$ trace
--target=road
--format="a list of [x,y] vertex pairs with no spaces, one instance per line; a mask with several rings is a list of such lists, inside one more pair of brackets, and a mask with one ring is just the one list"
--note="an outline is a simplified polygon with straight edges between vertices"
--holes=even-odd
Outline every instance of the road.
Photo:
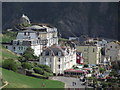
[[[85,85],[81,85],[83,82],[80,81],[79,78],[67,77],[60,76],[57,76],[53,77],[53,80],[57,80],[65,83],[65,88],[85,88]],[[76,82],[76,85],[73,86],[73,82]],[[88,88],[90,88],[89,86]]]

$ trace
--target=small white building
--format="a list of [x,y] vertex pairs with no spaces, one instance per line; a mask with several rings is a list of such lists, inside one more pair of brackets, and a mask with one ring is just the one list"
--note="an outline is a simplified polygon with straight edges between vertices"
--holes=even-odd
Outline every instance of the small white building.
[[105,47],[105,46],[107,43],[108,42],[104,39],[95,38],[91,38],[87,40],[86,39],[85,44],[91,44],[96,45],[100,47]]
[[44,50],[43,51],[40,57],[40,62],[39,60],[40,64],[44,64],[50,66],[51,69],[53,73],[57,74],[55,75],[59,74],[63,74],[64,72],[64,70],[72,68],[73,65],[76,65],[76,49],[74,48],[66,48],[68,47],[62,48],[58,46],[53,46],[48,48],[47,48]]
[[44,47],[49,47],[55,44],[58,45],[58,41],[57,28],[53,27],[49,25],[41,24],[37,24],[39,25],[33,25],[29,27],[26,27],[26,29],[28,29],[33,30],[38,32],[38,36],[42,43]]
[[38,39],[37,32],[30,30],[23,30],[25,31],[18,32],[16,39],[17,40],[13,40],[10,44],[4,44],[6,47],[8,49],[14,52],[14,53],[22,55],[27,48],[30,47],[34,50],[34,54],[37,56],[39,56],[42,51],[43,44],[42,46],[41,43],[40,39]]
[[105,49],[105,56],[108,58],[110,58],[110,61],[120,60],[120,44],[117,42],[110,42],[106,44]]

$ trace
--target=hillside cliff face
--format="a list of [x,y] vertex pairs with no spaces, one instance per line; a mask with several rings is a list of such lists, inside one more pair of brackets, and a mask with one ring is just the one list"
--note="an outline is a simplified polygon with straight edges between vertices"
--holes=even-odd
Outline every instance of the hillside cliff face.
[[64,3],[32,3],[28,2],[30,3],[3,3],[3,29],[13,27],[16,22],[16,20],[20,18],[23,13],[29,17],[31,21],[31,22],[38,23],[48,23],[58,28],[58,31],[61,33],[62,37],[68,38],[70,36],[74,36],[87,35],[91,37],[101,37],[105,38],[118,39],[118,3],[96,3],[90,2],[92,3],[84,2],[86,3],[79,2],[81,3]]

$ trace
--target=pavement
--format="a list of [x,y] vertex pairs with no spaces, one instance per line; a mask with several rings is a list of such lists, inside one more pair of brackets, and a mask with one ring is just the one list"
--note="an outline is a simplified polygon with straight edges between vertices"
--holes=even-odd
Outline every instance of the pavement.
[[[56,80],[66,83],[65,84],[65,88],[84,88],[85,90],[85,85],[80,85],[85,82],[81,82],[79,78],[69,77],[59,76],[55,76],[51,79]],[[73,85],[73,82],[77,83],[75,84],[77,85]],[[93,88],[91,87],[86,87],[89,88]]]

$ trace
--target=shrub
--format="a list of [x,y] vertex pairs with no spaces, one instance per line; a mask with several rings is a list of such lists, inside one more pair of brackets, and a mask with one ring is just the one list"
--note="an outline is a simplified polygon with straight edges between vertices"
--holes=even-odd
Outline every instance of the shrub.
[[85,63],[84,68],[87,68],[89,66],[86,64]]
[[113,69],[110,73],[109,76],[117,76],[117,71]]
[[34,56],[34,50],[32,48],[28,47],[25,52],[24,52],[22,56],[24,57],[26,61],[29,60],[37,59],[36,58],[36,56]]
[[108,86],[109,85],[105,82],[102,82],[101,84],[103,89],[104,88]]
[[33,72],[43,75],[44,73],[44,72],[41,68],[37,67],[36,66],[33,70],[35,71]]
[[24,69],[28,69],[28,70],[32,69],[32,65],[30,63],[24,62],[23,61],[22,66]]
[[18,68],[17,64],[16,63],[13,59],[7,59],[3,61],[2,66],[3,68],[14,71],[16,72]]
[[52,72],[50,67],[46,65],[43,65],[39,64],[38,67],[39,67],[46,71],[47,72],[51,73]]
[[17,58],[19,59],[18,60],[21,62],[25,62],[25,58],[21,56]]
[[21,68],[21,62],[17,61],[16,64],[18,67],[19,68]]
[[99,68],[99,70],[102,74],[105,70],[104,68]]
[[45,71],[44,70],[44,74],[43,75],[47,77],[50,76],[50,73],[49,73]]

